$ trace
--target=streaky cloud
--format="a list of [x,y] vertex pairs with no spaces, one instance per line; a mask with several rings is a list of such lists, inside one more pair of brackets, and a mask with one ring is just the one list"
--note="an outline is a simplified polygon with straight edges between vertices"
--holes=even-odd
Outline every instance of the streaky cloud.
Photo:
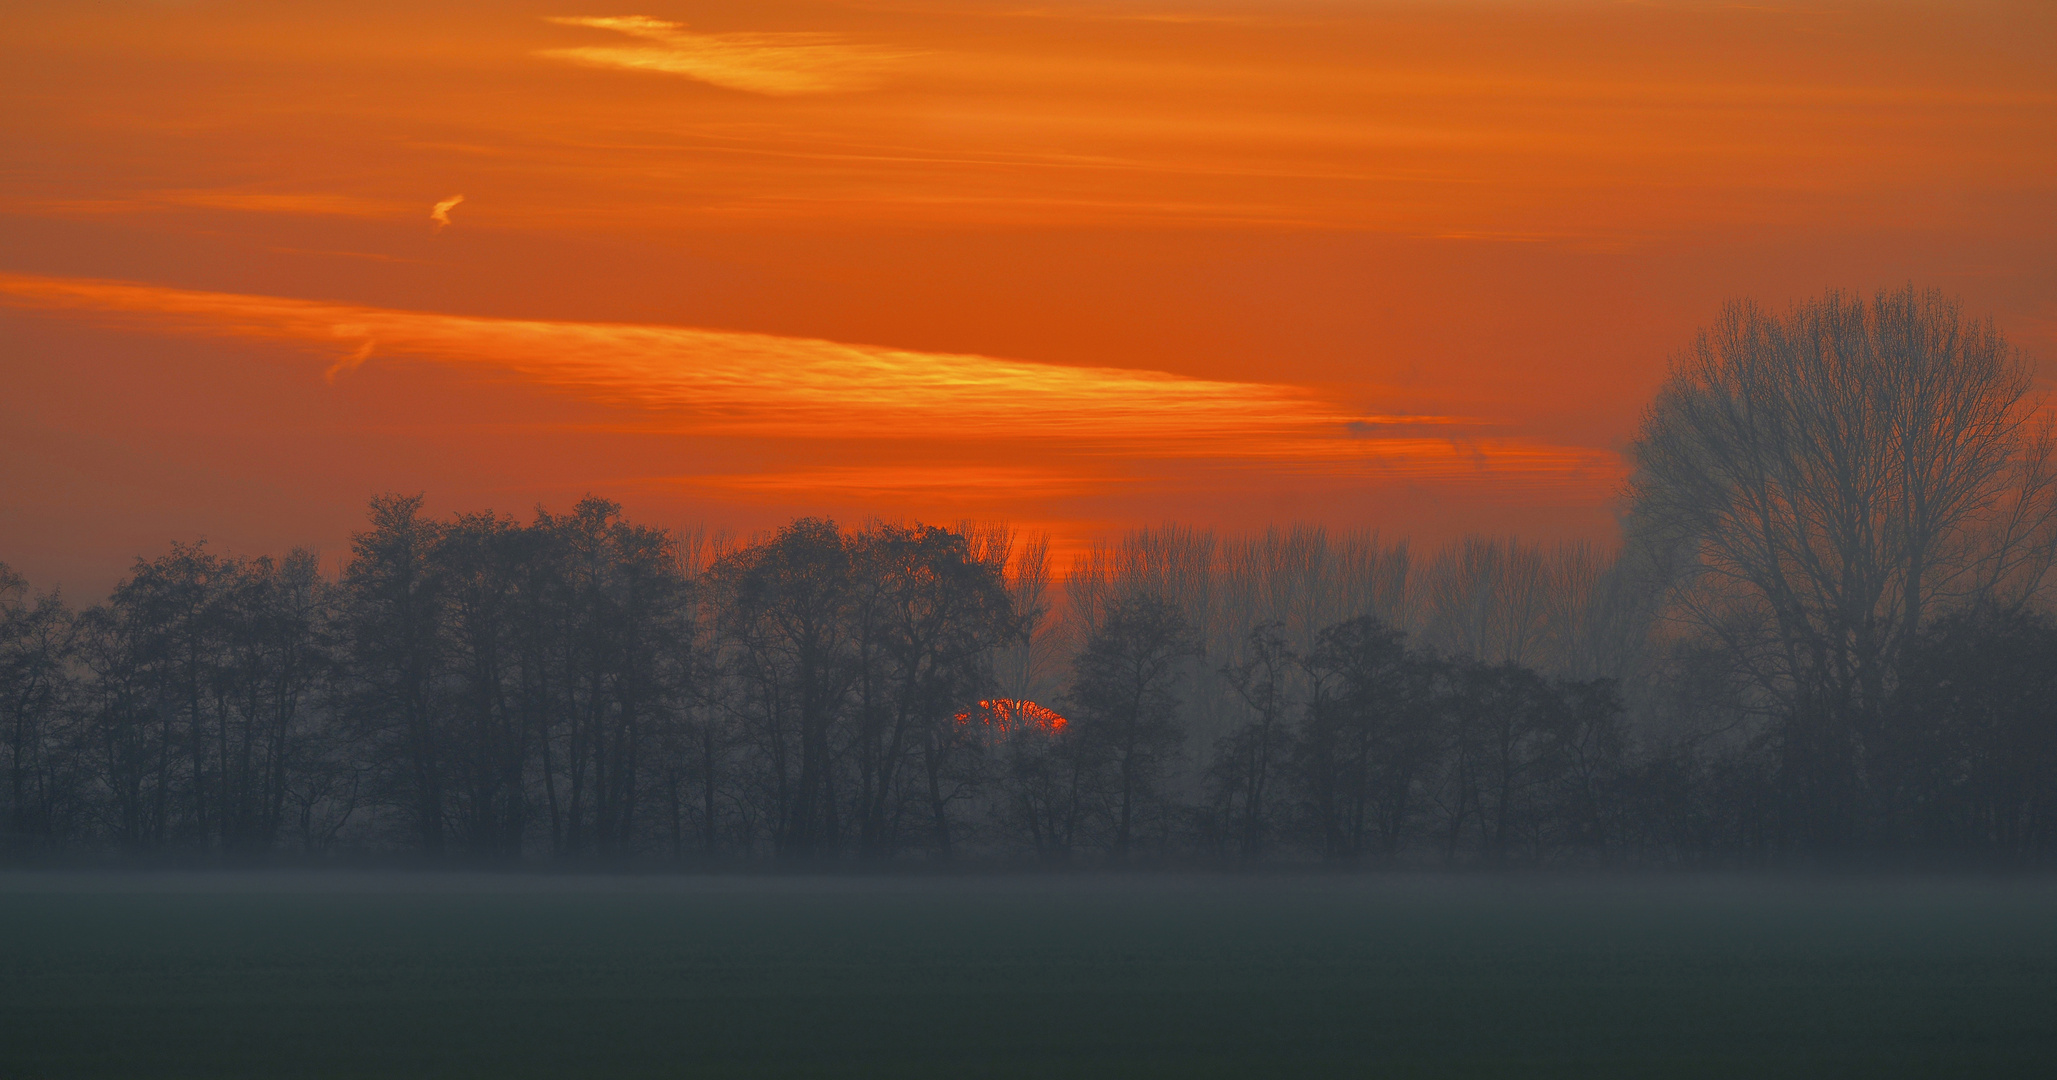
[[[1446,480],[1495,475],[1521,483],[1612,483],[1619,463],[1605,451],[1475,435],[1476,421],[1450,417],[1358,414],[1305,388],[1279,384],[1209,380],[1153,371],[1064,365],[964,354],[934,353],[740,331],[654,325],[509,319],[416,312],[309,300],[189,290],[118,281],[0,274],[0,301],[24,307],[80,311],[162,332],[313,347],[330,359],[330,380],[379,357],[432,363],[520,381],[563,395],[632,411],[644,427],[701,435],[1033,447],[1039,454],[1162,460],[1314,473],[1355,472],[1368,478]],[[885,488],[952,486],[952,480],[927,467],[866,478]]]
[[897,55],[886,50],[851,43],[837,35],[822,33],[692,33],[682,24],[639,15],[596,17],[547,17],[552,23],[618,32],[647,44],[570,47],[540,51],[540,56],[588,66],[677,75],[730,89],[771,96],[789,96],[862,90],[873,86]]

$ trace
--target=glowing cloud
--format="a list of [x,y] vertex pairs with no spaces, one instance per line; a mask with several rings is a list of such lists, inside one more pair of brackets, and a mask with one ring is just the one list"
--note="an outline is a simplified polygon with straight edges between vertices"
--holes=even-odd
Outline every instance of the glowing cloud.
[[449,211],[465,200],[465,196],[460,193],[435,203],[429,214],[430,219],[434,222],[438,233],[450,224]]
[[548,21],[564,25],[614,31],[650,43],[630,46],[592,46],[544,50],[538,55],[584,65],[679,75],[726,88],[777,97],[867,89],[894,56],[879,50],[850,44],[835,35],[804,33],[691,33],[681,24],[643,16],[550,17]]
[[1005,425],[1016,438],[1026,425],[1042,436],[1089,440],[1248,438],[1257,434],[1325,428],[1340,438],[1349,417],[1293,387],[1195,379],[1157,372],[1063,366],[968,355],[929,353],[744,332],[680,327],[479,318],[77,279],[0,276],[0,292],[20,302],[139,316],[174,332],[321,344],[345,349],[344,368],[378,352],[515,373],[537,383],[587,399],[677,415],[696,431],[785,436],[960,437]]
[[[1327,473],[1341,469],[1397,479],[1448,480],[1504,475],[1526,484],[1568,483],[1602,487],[1618,476],[1618,463],[1602,451],[1479,437],[1450,417],[1359,416],[1300,387],[1191,378],[1160,372],[1058,365],[961,354],[930,353],[745,332],[664,326],[479,318],[83,279],[0,275],[0,300],[22,306],[93,311],[169,332],[319,346],[333,358],[330,379],[374,356],[405,357],[521,380],[568,396],[628,409],[632,428],[708,435],[1023,446],[1047,456],[1105,455]],[[967,476],[931,475],[939,462],[871,476],[869,486],[893,489],[966,487]],[[1032,477],[1030,486],[1056,490],[1060,474]],[[763,479],[757,487],[789,486],[809,476]],[[1422,434],[1446,426],[1442,438]],[[1386,426],[1398,437],[1375,437]]]

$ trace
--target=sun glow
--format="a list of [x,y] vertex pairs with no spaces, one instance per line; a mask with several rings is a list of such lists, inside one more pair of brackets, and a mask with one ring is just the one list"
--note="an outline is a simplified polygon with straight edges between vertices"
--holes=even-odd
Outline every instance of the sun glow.
[[979,701],[974,709],[958,713],[955,718],[959,725],[977,724],[1003,738],[1019,734],[1036,733],[1051,735],[1063,731],[1069,724],[1067,718],[1033,701],[1022,699],[993,699]]

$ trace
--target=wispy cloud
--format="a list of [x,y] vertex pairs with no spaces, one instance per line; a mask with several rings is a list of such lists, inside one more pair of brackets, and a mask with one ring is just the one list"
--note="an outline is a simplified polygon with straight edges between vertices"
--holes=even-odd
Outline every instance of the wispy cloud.
[[438,233],[450,224],[449,212],[456,206],[465,201],[465,196],[460,193],[435,203],[430,212],[429,217],[435,223]]
[[599,17],[550,17],[548,21],[563,25],[613,31],[640,40],[646,44],[590,46],[544,50],[538,55],[579,64],[678,75],[730,89],[775,96],[828,93],[865,89],[874,84],[897,55],[886,50],[852,43],[836,35],[817,33],[694,33],[681,24],[638,15]]
[[[567,396],[633,410],[639,429],[709,435],[1014,447],[1039,459],[1109,456],[1324,473],[1355,471],[1369,478],[1443,480],[1498,474],[1528,482],[1607,485],[1619,468],[1605,451],[1479,436],[1479,423],[1451,417],[1361,414],[1299,386],[1192,378],[1163,372],[1049,364],[965,354],[934,353],[726,330],[647,325],[482,318],[84,279],[0,275],[0,302],[83,311],[165,332],[263,340],[321,349],[332,378],[375,357],[402,357],[517,379]],[[928,467],[867,475],[863,482],[890,488],[962,486]]]
[[277,340],[337,349],[351,365],[376,351],[460,366],[497,369],[586,399],[675,415],[698,431],[795,437],[963,437],[985,432],[1016,437],[1058,437],[1087,441],[1206,440],[1325,429],[1340,438],[1353,416],[1296,387],[1197,379],[1156,372],[1056,365],[961,354],[932,353],[745,332],[668,326],[479,318],[79,279],[0,276],[0,291],[19,302],[127,315],[175,332]]

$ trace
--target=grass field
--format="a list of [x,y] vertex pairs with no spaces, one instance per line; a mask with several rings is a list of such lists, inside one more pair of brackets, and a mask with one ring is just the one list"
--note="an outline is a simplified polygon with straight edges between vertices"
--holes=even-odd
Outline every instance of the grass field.
[[1082,878],[885,879],[171,875],[131,878],[0,874],[0,1076],[39,1077],[1258,1076],[2057,1076],[2057,885],[2049,882],[1645,880]]

